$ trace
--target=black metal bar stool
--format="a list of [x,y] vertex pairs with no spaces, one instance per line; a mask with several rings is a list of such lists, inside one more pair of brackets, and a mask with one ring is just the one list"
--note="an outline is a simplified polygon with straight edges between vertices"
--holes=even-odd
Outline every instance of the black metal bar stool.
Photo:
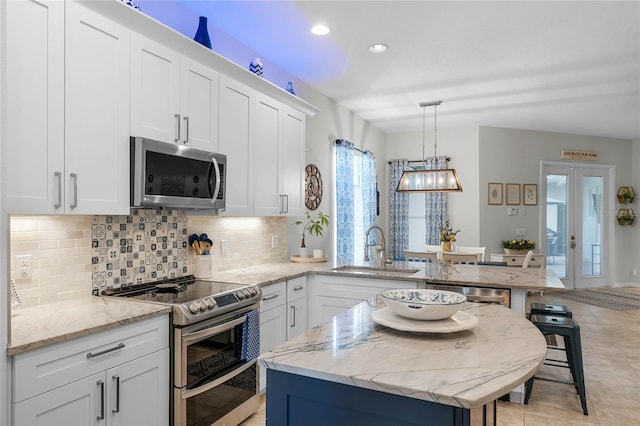
[[574,319],[567,316],[549,315],[533,314],[530,319],[535,326],[545,335],[555,334],[563,337],[564,341],[564,349],[555,347],[552,349],[565,350],[567,361],[547,359],[546,365],[569,368],[573,382],[567,382],[534,376],[526,382],[526,386],[524,404],[527,405],[532,391],[534,380],[544,380],[573,385],[575,387],[580,399],[584,415],[588,415],[581,348],[580,331],[579,325]]
[[556,304],[538,303],[532,303],[530,315],[538,314],[549,315],[555,315],[566,316],[572,318],[572,312],[567,306],[563,305]]

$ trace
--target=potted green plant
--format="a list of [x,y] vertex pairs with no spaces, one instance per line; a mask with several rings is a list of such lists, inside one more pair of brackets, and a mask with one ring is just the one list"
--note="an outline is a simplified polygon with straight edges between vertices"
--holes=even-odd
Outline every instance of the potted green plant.
[[294,222],[294,225],[299,226],[303,226],[301,237],[301,243],[299,255],[302,258],[306,258],[310,257],[310,249],[306,247],[305,240],[305,234],[307,233],[310,235],[323,236],[324,227],[329,225],[329,217],[320,211],[316,217],[315,217],[310,214],[307,210],[305,214],[306,219],[305,221],[301,220]]
[[505,254],[520,254],[525,253],[536,248],[536,244],[533,240],[525,240],[524,239],[518,240],[512,239],[514,240],[502,240],[501,244],[504,250]]
[[635,192],[632,187],[620,187],[617,193],[617,196],[619,203],[624,204],[631,203],[634,201],[635,197]]
[[635,220],[635,214],[633,210],[634,209],[620,209],[618,212],[617,217],[616,217],[618,222],[620,226],[629,225],[633,225],[633,224]]

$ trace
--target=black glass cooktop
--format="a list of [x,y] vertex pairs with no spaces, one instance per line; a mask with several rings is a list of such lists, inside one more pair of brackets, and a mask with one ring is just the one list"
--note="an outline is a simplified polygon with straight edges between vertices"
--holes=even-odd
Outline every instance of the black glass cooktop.
[[244,285],[226,283],[222,282],[197,280],[193,275],[156,282],[129,286],[118,289],[109,289],[102,292],[102,295],[109,296],[126,297],[138,300],[170,304],[181,304],[206,297],[213,296],[240,288],[245,287]]

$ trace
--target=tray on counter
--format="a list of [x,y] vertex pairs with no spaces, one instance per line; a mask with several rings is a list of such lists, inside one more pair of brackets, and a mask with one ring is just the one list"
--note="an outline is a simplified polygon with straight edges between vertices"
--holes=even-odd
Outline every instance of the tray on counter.
[[292,255],[290,259],[292,262],[301,263],[318,263],[325,262],[327,261],[327,257],[321,257],[317,258],[311,257],[303,258],[297,255]]

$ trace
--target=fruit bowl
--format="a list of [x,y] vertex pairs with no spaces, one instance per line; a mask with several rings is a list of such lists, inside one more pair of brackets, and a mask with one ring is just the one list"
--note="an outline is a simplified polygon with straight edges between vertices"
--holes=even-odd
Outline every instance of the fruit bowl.
[[403,317],[418,320],[441,320],[451,317],[459,311],[466,299],[464,295],[455,292],[429,289],[397,289],[395,290],[387,290],[381,293],[381,295],[385,303],[394,313]]

